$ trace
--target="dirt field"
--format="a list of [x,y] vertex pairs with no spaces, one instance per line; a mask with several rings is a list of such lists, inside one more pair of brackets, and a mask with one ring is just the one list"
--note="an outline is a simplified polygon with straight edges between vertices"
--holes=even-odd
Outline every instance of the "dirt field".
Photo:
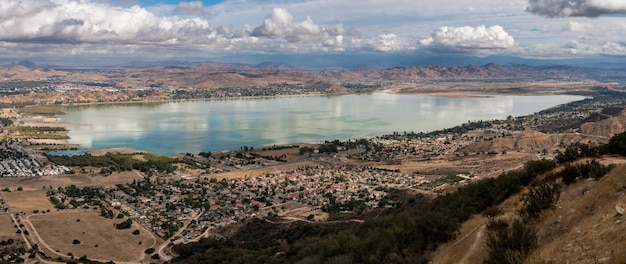
[[13,238],[13,239],[17,238],[16,232],[16,228],[14,228],[14,224],[10,218],[8,214],[1,214],[0,217],[0,240],[5,240],[8,238]]
[[[137,262],[144,257],[144,252],[147,248],[154,247],[163,241],[158,240],[149,232],[136,223],[129,229],[118,230],[113,225],[124,221],[124,219],[108,219],[100,216],[99,211],[83,210],[68,210],[50,213],[50,215],[30,215],[28,219],[44,242],[54,251],[64,254],[71,253],[75,256],[86,256],[91,259],[96,259],[118,261]],[[133,235],[132,232],[137,229],[141,231],[139,235]],[[74,244],[73,240],[78,240],[80,244]]]
[[46,196],[46,190],[40,190],[27,190],[21,191],[3,192],[3,195],[11,209],[14,213],[23,212],[29,214],[36,210],[42,211],[51,210],[51,211],[56,210],[53,205]]
[[53,188],[64,187],[72,184],[80,187],[85,186],[105,185],[106,186],[114,185],[120,183],[127,183],[132,182],[133,179],[142,179],[143,177],[138,172],[130,171],[131,172],[126,171],[119,173],[114,173],[108,176],[103,176],[98,173],[86,174],[82,174],[59,176],[31,177],[27,178],[3,178],[4,181],[10,182],[15,185],[21,186],[25,189],[40,190],[45,187],[46,188],[52,187]]
[[143,153],[147,153],[144,151],[126,147],[117,147],[115,148],[109,148],[105,149],[88,151],[89,154],[95,156],[103,156],[107,154],[128,154]]
[[305,166],[313,166],[317,165],[317,163],[306,161],[300,162],[291,163],[283,165],[263,167],[262,168],[247,170],[235,171],[217,174],[207,176],[210,177],[215,178],[219,180],[224,179],[231,179],[244,178],[247,176],[256,175],[260,175],[266,173],[280,171],[284,171],[293,170]]

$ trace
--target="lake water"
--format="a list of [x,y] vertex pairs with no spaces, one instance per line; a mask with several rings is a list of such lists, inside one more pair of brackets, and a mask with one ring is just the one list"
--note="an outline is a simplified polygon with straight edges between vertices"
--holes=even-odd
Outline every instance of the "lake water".
[[381,92],[372,94],[325,96],[302,96],[256,99],[238,99],[135,104],[112,104],[63,108],[67,115],[60,116],[65,122],[77,125],[69,128],[70,144],[78,144],[87,149],[99,149],[113,147],[130,147],[161,155],[174,155],[179,153],[238,149],[242,146],[251,146],[257,148],[270,145],[366,137],[405,131],[426,132],[456,126],[468,121],[497,119],[530,114],[550,107],[585,98],[580,96],[561,95],[553,96],[500,96],[457,98],[449,98],[421,95],[391,94]]

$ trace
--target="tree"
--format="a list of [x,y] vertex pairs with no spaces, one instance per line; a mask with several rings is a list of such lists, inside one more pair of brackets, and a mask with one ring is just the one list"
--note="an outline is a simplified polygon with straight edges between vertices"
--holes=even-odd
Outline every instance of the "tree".
[[115,224],[115,227],[118,229],[127,229],[131,227],[132,225],[132,220],[130,218],[125,221],[118,224]]

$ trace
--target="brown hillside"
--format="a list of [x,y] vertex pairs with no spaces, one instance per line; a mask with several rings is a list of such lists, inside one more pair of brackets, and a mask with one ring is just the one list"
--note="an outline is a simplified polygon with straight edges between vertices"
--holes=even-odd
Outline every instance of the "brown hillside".
[[[555,209],[546,210],[537,222],[533,222],[538,233],[538,248],[531,252],[528,263],[626,263],[626,249],[623,244],[626,239],[626,216],[616,214],[616,205],[626,209],[626,165],[623,158],[614,158],[606,157],[601,159],[601,163],[615,163],[622,164],[600,180],[581,180],[564,188],[561,194],[560,199]],[[488,235],[486,226],[490,219],[482,215],[476,215],[462,225],[456,238],[441,246],[433,253],[433,263],[481,263],[488,253],[488,248],[486,243]],[[498,217],[508,219],[516,217],[516,212],[521,205],[519,194],[508,199],[499,206],[503,214]]]
[[539,240],[539,248],[535,252],[535,258],[556,263],[626,263],[626,249],[623,244],[626,239],[626,217],[616,213],[615,206],[626,207],[626,165],[621,165],[599,181],[589,180],[582,180],[566,188],[562,194],[557,209],[547,211],[539,224],[538,230]]
[[553,149],[559,146],[568,146],[574,143],[584,143],[597,142],[598,138],[572,133],[547,134],[536,131],[523,131],[509,136],[493,139],[492,141],[480,142],[473,144],[464,149],[464,151],[475,152],[481,152],[509,150],[534,150],[541,151],[544,149]]
[[585,134],[601,136],[606,137],[610,137],[614,135],[626,131],[626,111],[622,111],[619,115],[602,120],[597,122],[591,123],[586,123],[580,126],[580,133]]

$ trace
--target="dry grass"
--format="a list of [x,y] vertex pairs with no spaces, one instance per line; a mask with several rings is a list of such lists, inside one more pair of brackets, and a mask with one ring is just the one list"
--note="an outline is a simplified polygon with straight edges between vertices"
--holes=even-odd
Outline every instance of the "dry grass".
[[215,178],[219,180],[224,179],[233,179],[244,178],[248,176],[254,176],[280,171],[285,171],[294,170],[300,167],[309,166],[314,166],[318,164],[311,162],[305,161],[303,162],[299,162],[291,163],[283,165],[271,166],[263,167],[256,169],[235,171],[222,173],[218,174],[209,175],[208,177]]
[[626,165],[621,165],[608,175],[598,181],[592,180],[581,180],[571,185],[562,193],[558,209],[548,212],[539,224],[539,235],[540,247],[536,253],[540,259],[556,263],[595,263],[599,261],[607,261],[611,263],[625,263],[626,249],[623,244],[626,239],[624,228],[626,217],[617,215],[615,209],[615,205],[626,206],[626,178],[622,177],[626,174]]
[[475,215],[471,218],[462,224],[458,234],[455,238],[440,246],[436,250],[433,254],[433,263],[440,264],[465,263],[469,264],[476,263],[481,263],[488,253],[487,241],[488,235],[487,224],[494,219],[506,219],[510,220],[516,217],[517,211],[521,205],[520,200],[521,194],[515,194],[503,202],[497,207],[501,210],[501,215],[491,218],[481,215]]
[[486,224],[488,220],[485,216],[477,215],[465,222],[460,229],[457,237],[445,244],[440,246],[433,254],[434,257],[432,263],[438,264],[467,263],[480,263],[487,254],[487,248],[486,244],[487,234]]
[[[98,185],[111,186],[120,183],[127,183],[132,182],[133,179],[142,179],[143,177],[136,171],[126,171],[118,173],[117,172],[107,176],[103,176],[99,174],[99,169],[94,169],[93,173],[69,175],[58,176],[11,178],[4,178],[2,179],[15,185],[21,186],[25,189],[38,190],[52,186],[52,188],[65,187],[65,186],[74,185],[81,187],[86,186],[94,186]],[[79,171],[79,168],[74,168],[75,171]],[[90,168],[84,168],[89,172]]]
[[0,240],[5,240],[8,238],[17,238],[16,233],[14,232],[18,231],[14,228],[14,224],[13,222],[8,214],[1,214],[0,217]]
[[[599,181],[591,180],[580,180],[564,189],[556,209],[546,211],[536,223],[539,237],[539,246],[528,259],[528,263],[626,263],[626,249],[624,245],[626,234],[624,227],[626,216],[616,215],[615,204],[626,208],[626,165],[621,165]],[[456,238],[441,246],[434,253],[433,263],[480,263],[487,253],[486,240],[486,230],[482,237],[478,231],[483,230],[489,219],[482,216],[475,216],[463,224]],[[503,214],[498,218],[510,218],[515,216],[516,212],[521,205],[520,200],[521,194],[516,194],[505,201],[499,206]],[[616,161],[622,163],[622,159],[610,158],[599,162]]]
[[56,210],[46,195],[46,190],[24,190],[26,191],[21,191],[3,192],[3,195],[7,203],[11,209],[14,213],[23,212],[27,214],[31,213],[35,210],[43,211],[50,210]]
[[[144,257],[143,253],[147,248],[154,247],[160,242],[152,234],[135,223],[130,229],[118,230],[113,225],[123,221],[123,219],[109,219],[101,217],[98,211],[84,210],[67,210],[44,215],[32,215],[28,218],[39,235],[51,249],[62,254],[71,253],[78,257],[85,255],[91,259],[137,262]],[[140,234],[135,236],[131,233],[136,229],[140,229]],[[73,244],[73,240],[78,240],[81,244]]]

